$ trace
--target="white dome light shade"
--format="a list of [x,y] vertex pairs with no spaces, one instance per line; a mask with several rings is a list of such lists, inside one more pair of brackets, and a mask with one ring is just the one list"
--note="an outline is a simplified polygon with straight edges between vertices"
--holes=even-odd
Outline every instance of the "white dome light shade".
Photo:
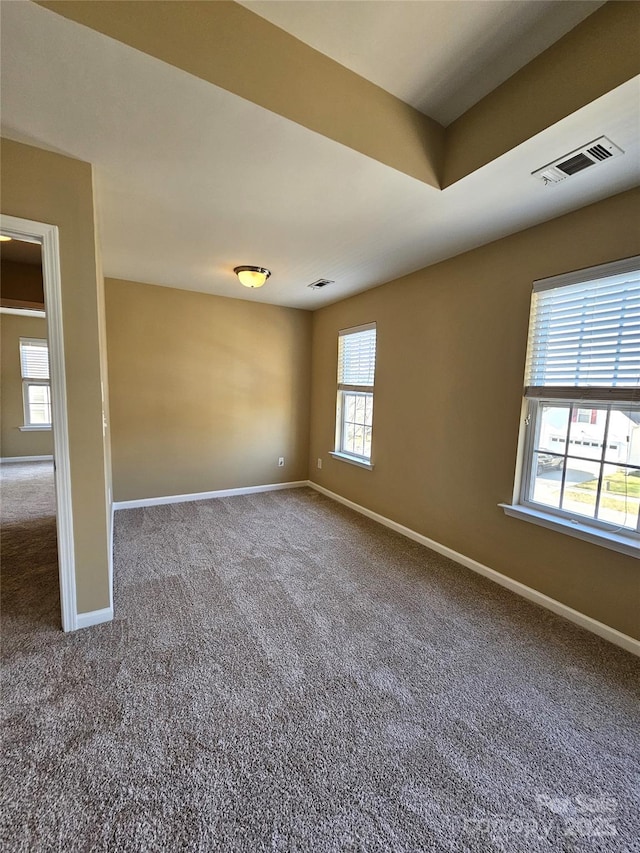
[[245,287],[252,288],[257,288],[262,286],[271,274],[269,270],[265,268],[257,266],[245,266],[234,267],[234,271],[237,275],[240,281]]

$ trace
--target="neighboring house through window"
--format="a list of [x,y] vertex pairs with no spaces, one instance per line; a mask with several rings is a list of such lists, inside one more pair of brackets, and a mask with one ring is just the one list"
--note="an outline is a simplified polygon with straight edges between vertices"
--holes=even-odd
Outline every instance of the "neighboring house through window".
[[[567,521],[607,539],[626,540],[632,548],[640,546],[640,257],[535,282],[532,300],[525,385],[527,406],[523,464],[518,505]],[[507,512],[519,507],[506,507]]]
[[338,362],[335,455],[346,460],[371,467],[374,386],[376,351],[376,323],[361,326],[340,331],[338,338]]
[[23,390],[24,420],[25,427],[40,428],[47,428],[51,426],[51,410],[48,348],[47,341],[42,339],[20,338],[20,358]]

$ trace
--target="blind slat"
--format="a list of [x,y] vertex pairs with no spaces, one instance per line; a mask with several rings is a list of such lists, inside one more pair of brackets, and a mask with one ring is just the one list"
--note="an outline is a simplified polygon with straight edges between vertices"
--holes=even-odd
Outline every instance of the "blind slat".
[[376,325],[339,334],[338,342],[338,383],[342,385],[363,386],[373,386],[374,382],[376,350]]
[[526,378],[528,393],[533,394],[533,389],[557,386],[581,388],[640,388],[640,270],[608,278],[535,290],[532,299]]
[[49,370],[48,347],[46,341],[30,340],[20,340],[20,351],[21,371],[23,379],[42,380],[49,380]]

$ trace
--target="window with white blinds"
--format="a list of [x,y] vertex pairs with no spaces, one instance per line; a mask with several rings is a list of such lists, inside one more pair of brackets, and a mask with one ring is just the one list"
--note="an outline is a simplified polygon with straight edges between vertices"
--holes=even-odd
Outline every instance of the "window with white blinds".
[[376,356],[376,323],[365,325],[340,331],[338,337],[338,360],[335,456],[370,468],[373,424],[373,397]]
[[49,369],[48,346],[46,340],[36,339],[28,339],[20,338],[20,350],[21,372],[23,379],[40,380],[49,380]]
[[535,283],[532,301],[525,385],[527,397],[553,396],[635,400],[640,389],[640,264],[636,258],[621,263],[630,268],[608,275],[598,275],[604,268],[593,270],[596,275],[574,283],[567,283],[565,276]]
[[534,283],[525,380],[526,407],[522,469],[520,473],[520,504],[547,518],[555,516],[569,521],[608,546],[637,555],[640,538],[640,258],[636,257]]
[[50,428],[52,419],[51,406],[48,345],[46,340],[21,338],[19,342],[19,346],[23,393],[24,419],[25,429],[43,429]]
[[376,352],[376,324],[369,325],[345,330],[339,332],[338,347],[338,385],[365,387],[372,387],[374,383]]

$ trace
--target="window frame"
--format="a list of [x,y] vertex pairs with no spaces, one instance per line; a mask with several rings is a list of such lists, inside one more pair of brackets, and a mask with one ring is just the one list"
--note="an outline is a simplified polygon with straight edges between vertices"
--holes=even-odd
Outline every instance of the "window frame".
[[[23,345],[39,346],[45,349],[47,353],[47,362],[49,359],[49,349],[47,339],[28,337],[19,337],[19,349],[20,369],[22,384],[23,412],[23,425],[19,430],[24,431],[51,430],[52,426],[51,388],[50,375],[48,379],[25,376],[23,372],[23,368],[22,349]],[[46,422],[32,422],[29,398],[29,389],[32,387],[43,387],[48,387],[50,421]]]
[[[544,404],[563,406],[578,412],[582,409],[612,410],[618,406],[640,411],[640,382],[639,386],[597,387],[584,386],[558,387],[551,385],[525,388],[513,500],[511,504],[500,504],[507,515],[548,527],[629,555],[640,557],[640,515],[635,529],[535,501],[532,497],[536,474],[534,470],[541,424],[541,414]],[[534,282],[534,291],[557,288],[640,271],[640,255]],[[598,497],[601,493],[605,464],[618,464],[622,467],[637,468],[633,463],[605,463],[607,435],[604,434],[600,459],[589,459],[601,466],[594,513],[599,509]],[[566,467],[566,460],[576,455],[571,453],[569,438],[572,420],[569,413],[568,433],[563,452],[556,455],[563,456],[563,485]],[[532,324],[530,320],[527,338],[527,353],[531,344]]]
[[369,470],[373,469],[372,457],[373,453],[373,410],[371,415],[371,451],[369,455],[355,453],[345,449],[345,422],[346,407],[345,396],[351,394],[361,394],[370,400],[373,409],[375,386],[375,355],[377,347],[377,326],[376,321],[342,330],[338,334],[338,352],[340,345],[340,338],[374,329],[375,337],[373,375],[373,381],[371,385],[340,383],[339,367],[338,365],[334,450],[329,453],[332,457]]
[[[539,411],[544,404],[549,404],[577,409],[585,408],[583,400],[567,398],[563,399],[551,397],[535,397],[526,400],[527,408],[524,427],[524,443],[522,461],[522,473],[518,503],[535,511],[557,517],[571,523],[578,523],[588,527],[592,527],[605,533],[615,533],[636,542],[640,549],[640,512],[635,530],[629,527],[622,527],[618,524],[535,501],[531,496],[535,477],[534,468],[536,464],[535,453],[541,451],[535,449],[539,443],[540,423]],[[640,403],[629,403],[625,401],[594,401],[592,408],[606,411],[617,405],[625,405],[640,411]],[[605,457],[607,438],[606,433],[603,440],[601,459],[582,457],[585,461],[597,462],[599,466],[620,464],[620,467],[638,468],[638,465],[607,462]],[[567,440],[564,452],[556,454],[564,459],[582,458],[569,452],[569,441]],[[599,487],[596,492],[596,506],[602,491],[601,484],[602,478],[601,474]],[[571,423],[569,419],[569,431]]]

